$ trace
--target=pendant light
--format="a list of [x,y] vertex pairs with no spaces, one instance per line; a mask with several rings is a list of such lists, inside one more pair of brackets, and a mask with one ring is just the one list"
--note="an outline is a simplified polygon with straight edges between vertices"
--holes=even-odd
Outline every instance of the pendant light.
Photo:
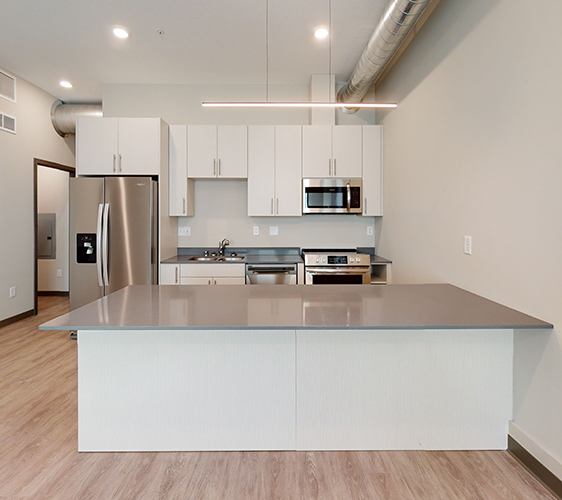
[[[360,102],[356,103],[334,102],[310,102],[302,101],[296,102],[292,101],[272,102],[269,101],[269,12],[269,0],[266,0],[266,97],[265,101],[202,101],[202,107],[220,107],[241,108],[245,107],[254,108],[346,108],[397,108],[397,103],[370,103]],[[330,78],[332,78],[331,71],[331,39],[332,35],[331,30],[331,0],[329,0],[329,39]]]

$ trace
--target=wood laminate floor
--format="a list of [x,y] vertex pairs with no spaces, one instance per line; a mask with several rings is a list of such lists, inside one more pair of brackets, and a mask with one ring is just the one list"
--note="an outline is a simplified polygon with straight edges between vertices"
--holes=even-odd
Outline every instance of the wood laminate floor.
[[461,452],[219,452],[187,453],[77,453],[77,412],[76,341],[70,339],[67,332],[37,331],[38,324],[68,311],[68,299],[59,297],[40,297],[40,314],[0,329],[0,500],[31,499],[37,500],[96,499],[376,499],[418,500],[423,499],[556,499],[505,451]]

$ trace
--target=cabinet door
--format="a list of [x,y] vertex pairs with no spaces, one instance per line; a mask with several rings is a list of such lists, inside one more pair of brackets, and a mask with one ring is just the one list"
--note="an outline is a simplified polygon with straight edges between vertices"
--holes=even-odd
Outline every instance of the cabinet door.
[[187,128],[187,174],[188,178],[213,178],[217,176],[217,127],[213,125],[209,126],[189,125]]
[[340,178],[361,178],[362,174],[362,126],[334,126],[332,129],[332,143],[333,163],[332,176]]
[[228,276],[226,277],[222,276],[220,277],[214,277],[213,280],[213,284],[216,285],[241,285],[245,284],[245,277],[236,277]]
[[248,162],[248,133],[247,126],[218,126],[218,154],[217,158],[218,162],[218,176],[224,178],[247,178]]
[[118,173],[118,118],[111,118],[81,117],[77,119],[76,136],[76,159],[77,175],[110,175]]
[[160,171],[161,155],[161,120],[158,118],[119,118],[119,173],[130,175],[159,175]]
[[179,264],[160,264],[160,285],[178,285],[180,280],[179,271]]
[[382,195],[382,180],[383,176],[382,161],[382,126],[363,126],[363,198],[363,216],[383,216]]
[[275,178],[275,127],[271,126],[250,126],[248,129],[248,177],[247,192],[248,216],[274,216]]
[[332,176],[332,138],[331,140],[332,127],[328,126],[302,126],[302,162],[303,178],[319,178]]
[[302,216],[302,151],[301,126],[276,126],[275,131],[275,212],[277,216]]
[[194,215],[194,186],[193,181],[187,179],[187,127],[184,125],[172,125],[169,129],[169,216],[190,216]]

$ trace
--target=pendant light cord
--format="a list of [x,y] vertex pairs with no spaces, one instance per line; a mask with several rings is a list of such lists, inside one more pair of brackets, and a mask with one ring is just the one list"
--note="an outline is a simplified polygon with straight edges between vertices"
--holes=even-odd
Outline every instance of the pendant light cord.
[[269,102],[269,0],[266,0],[266,102]]
[[329,93],[330,97],[329,98],[330,102],[332,102],[332,35],[332,0],[329,0]]

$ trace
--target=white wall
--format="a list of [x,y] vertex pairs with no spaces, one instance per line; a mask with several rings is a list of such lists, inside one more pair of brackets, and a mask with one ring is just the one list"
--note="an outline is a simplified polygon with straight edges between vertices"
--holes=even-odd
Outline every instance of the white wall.
[[[258,246],[339,247],[374,246],[374,236],[367,236],[367,226],[374,226],[374,217],[338,216],[309,216],[293,218],[267,218],[247,216],[246,181],[195,181],[195,217],[178,217],[178,225],[191,227],[191,237],[178,237],[178,246],[214,246],[225,237],[229,239],[232,246]],[[310,119],[308,110],[296,109],[211,109],[200,106],[202,101],[256,100],[265,99],[265,86],[215,85],[134,85],[108,84],[103,86],[103,102],[104,116],[160,116],[170,124],[223,124],[236,125],[283,124],[306,125]],[[309,100],[309,86],[269,86],[269,100]],[[375,117],[373,110],[363,110],[354,115],[336,114],[336,123],[355,124],[373,124]],[[269,236],[269,225],[279,226],[279,237]],[[253,236],[254,225],[260,225],[260,236]]]
[[[559,24],[562,14],[562,3],[543,0],[475,0],[468,2],[443,1],[377,91],[378,99],[398,101],[398,109],[379,114],[381,124],[385,127],[385,161],[384,216],[377,235],[380,253],[393,260],[393,281],[397,283],[424,282],[449,282],[555,324],[555,331],[517,332],[515,344],[514,421],[527,441],[523,445],[535,444],[544,453],[538,458],[544,461],[549,453],[560,466],[556,472],[562,471],[562,301],[562,152],[560,136],[562,65],[558,62],[562,36]],[[463,235],[473,236],[473,256],[463,253]]]
[[[33,177],[33,167],[34,157],[70,166],[74,166],[74,138],[64,139],[59,136],[52,127],[50,119],[50,110],[55,98],[16,76],[17,80],[17,104],[0,98],[0,111],[17,118],[17,135],[0,131],[0,238],[0,321],[33,309],[34,303],[33,282],[34,278]],[[17,296],[9,299],[9,289],[12,285],[17,287]]]
[[[38,213],[56,213],[56,259],[38,259],[38,291],[69,291],[69,172],[38,165],[37,183]],[[61,276],[57,277],[57,270],[61,271]]]

